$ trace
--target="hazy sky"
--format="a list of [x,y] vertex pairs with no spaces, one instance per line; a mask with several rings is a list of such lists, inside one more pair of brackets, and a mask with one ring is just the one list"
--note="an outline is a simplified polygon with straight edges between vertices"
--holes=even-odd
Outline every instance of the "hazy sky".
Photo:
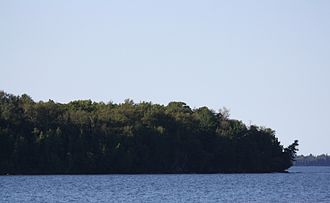
[[290,144],[295,138],[300,141],[299,154],[312,154],[330,153],[330,1],[313,0],[235,1],[204,0],[128,1],[92,1],[72,0],[40,1],[32,0],[26,1],[0,0],[0,89],[16,95],[26,93],[36,101],[52,99],[58,102],[66,102],[77,99],[91,99],[95,101],[106,101],[121,102],[126,98],[132,98],[135,102],[148,101],[164,104],[174,100],[183,101],[192,107],[207,106],[216,110],[224,106],[231,110],[231,117],[250,123],[272,128],[277,131],[277,136],[284,145]]

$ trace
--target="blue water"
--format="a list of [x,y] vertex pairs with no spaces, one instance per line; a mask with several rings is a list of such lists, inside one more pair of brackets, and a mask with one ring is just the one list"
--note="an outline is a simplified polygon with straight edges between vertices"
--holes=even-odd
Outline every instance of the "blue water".
[[330,167],[291,167],[288,173],[256,174],[211,174],[199,175],[195,174],[187,175],[60,175],[38,176],[0,176],[0,202],[330,202]]

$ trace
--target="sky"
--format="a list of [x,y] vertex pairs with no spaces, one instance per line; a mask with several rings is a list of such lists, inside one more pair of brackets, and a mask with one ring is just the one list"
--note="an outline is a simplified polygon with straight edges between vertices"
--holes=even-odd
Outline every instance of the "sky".
[[0,0],[0,90],[17,95],[28,94],[36,101],[51,99],[63,103],[80,99],[118,103],[130,98],[136,102],[149,101],[166,105],[171,101],[183,101],[193,108],[206,106],[217,111],[223,107],[230,109],[231,118],[241,120],[246,123],[272,128],[283,145],[287,146],[298,138],[300,144],[298,154],[330,154],[330,0],[275,0],[271,1],[253,0],[232,0],[228,1],[214,0],[171,0],[161,1],[97,0],[93,1],[75,0],[38,1],[34,0]]

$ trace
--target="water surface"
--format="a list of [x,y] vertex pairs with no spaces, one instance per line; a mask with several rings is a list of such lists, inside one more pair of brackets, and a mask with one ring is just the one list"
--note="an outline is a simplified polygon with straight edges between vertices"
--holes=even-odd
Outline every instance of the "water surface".
[[330,202],[330,167],[291,167],[288,173],[254,174],[206,174],[168,175],[68,175],[22,176],[0,176],[0,202],[233,202]]

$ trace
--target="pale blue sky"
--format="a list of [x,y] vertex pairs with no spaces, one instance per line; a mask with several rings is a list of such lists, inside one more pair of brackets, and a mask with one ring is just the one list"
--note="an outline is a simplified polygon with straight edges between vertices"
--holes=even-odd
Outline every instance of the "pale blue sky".
[[278,139],[286,146],[296,139],[300,141],[300,153],[307,154],[330,153],[330,1],[324,0],[224,1],[180,1],[176,0],[152,1],[92,1],[72,0],[40,1],[32,0],[26,1],[0,0],[0,88],[8,93],[19,94],[28,93],[35,101],[52,99],[58,102],[66,102],[77,99],[91,99],[95,101],[106,101],[121,102],[126,98],[132,98],[135,102],[144,101],[165,104],[174,100],[183,101],[192,107],[207,106],[216,110],[224,106],[231,110],[231,117],[251,123],[276,129]]

